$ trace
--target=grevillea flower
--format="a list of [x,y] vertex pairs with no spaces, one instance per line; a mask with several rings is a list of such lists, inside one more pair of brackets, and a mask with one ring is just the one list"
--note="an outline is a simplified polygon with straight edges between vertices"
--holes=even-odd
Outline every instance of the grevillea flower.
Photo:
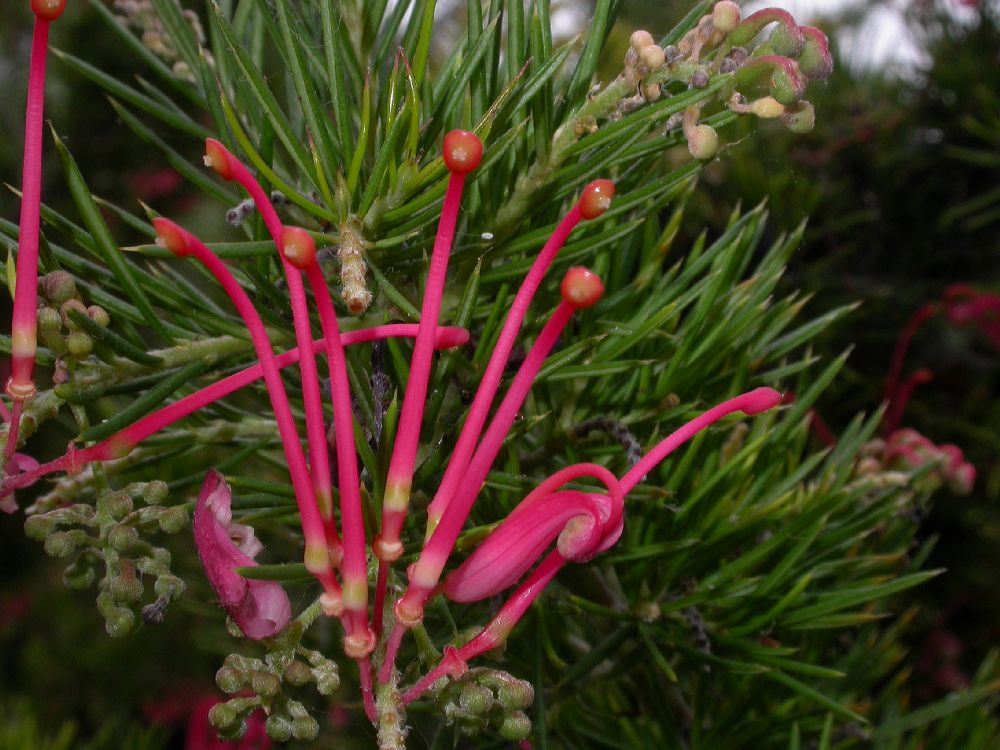
[[221,475],[213,469],[207,473],[196,503],[193,518],[193,528],[196,547],[207,577],[219,598],[219,602],[248,638],[259,639],[274,636],[287,625],[291,617],[291,608],[288,596],[279,584],[273,581],[249,580],[239,575],[235,569],[239,567],[252,567],[257,565],[254,558],[264,548],[250,527],[232,522],[231,488]]

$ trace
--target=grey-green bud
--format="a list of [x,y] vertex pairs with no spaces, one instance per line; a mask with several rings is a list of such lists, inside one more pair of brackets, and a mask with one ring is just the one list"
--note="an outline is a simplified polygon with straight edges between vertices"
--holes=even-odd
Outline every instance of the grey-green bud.
[[130,609],[122,607],[115,607],[110,609],[106,617],[105,627],[108,635],[115,638],[124,636],[128,634],[133,630],[135,623],[135,615]]
[[489,689],[481,685],[472,683],[463,687],[459,697],[459,704],[462,709],[467,712],[474,715],[482,715],[488,713],[493,706],[493,694]]
[[158,524],[162,531],[169,534],[177,533],[183,530],[187,526],[188,520],[188,516],[184,508],[179,506],[166,509],[158,517]]
[[57,522],[46,514],[42,515],[33,515],[26,518],[24,525],[24,530],[27,537],[36,541],[45,541],[47,537],[55,531],[57,527]]
[[70,331],[79,331],[78,326],[70,319],[68,314],[70,310],[74,310],[85,316],[87,315],[87,308],[82,302],[76,299],[69,299],[60,304],[60,312],[64,326]]
[[295,718],[292,722],[292,732],[295,738],[302,741],[311,741],[319,734],[319,727],[318,722],[312,717],[307,715]]
[[150,505],[155,505],[162,504],[167,498],[168,494],[168,488],[166,483],[160,480],[155,480],[146,484],[142,491],[142,495],[145,502]]
[[139,539],[139,535],[138,530],[131,526],[121,524],[117,524],[108,531],[107,542],[111,547],[120,552],[126,551],[138,543]]
[[76,544],[69,533],[60,531],[52,533],[45,539],[44,546],[45,552],[52,557],[62,558],[67,557],[73,553],[76,548]]
[[293,687],[301,687],[312,681],[313,677],[313,670],[307,665],[299,661],[293,660],[287,664],[284,670],[284,681]]
[[101,307],[96,305],[92,305],[87,308],[88,317],[94,322],[102,328],[107,328],[110,323],[110,317],[107,311]]
[[216,683],[220,690],[228,694],[239,692],[243,687],[245,682],[240,672],[236,670],[223,666],[217,672],[215,677]]
[[526,681],[512,678],[508,681],[505,681],[500,687],[497,692],[498,698],[502,705],[508,710],[523,709],[531,705],[534,699],[534,690],[532,684]]
[[287,742],[292,737],[293,731],[293,724],[287,717],[276,714],[273,714],[266,719],[265,729],[269,738],[276,742],[281,743]]
[[512,741],[521,741],[527,739],[531,731],[531,722],[527,715],[519,711],[505,717],[502,722],[499,728],[500,735],[505,739]]
[[255,671],[250,676],[250,685],[252,690],[259,695],[263,697],[270,697],[276,695],[280,690],[280,681],[276,676],[271,673],[262,671]]
[[115,520],[121,520],[133,510],[133,502],[131,497],[125,492],[114,492],[106,495],[98,501],[98,512],[105,513]]
[[41,278],[41,285],[42,293],[48,300],[57,305],[60,305],[75,296],[77,292],[74,279],[70,274],[64,271],[52,271]]

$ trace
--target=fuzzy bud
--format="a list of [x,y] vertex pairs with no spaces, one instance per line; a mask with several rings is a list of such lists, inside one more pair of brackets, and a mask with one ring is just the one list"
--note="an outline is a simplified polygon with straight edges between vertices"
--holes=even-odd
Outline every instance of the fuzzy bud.
[[161,504],[168,496],[168,487],[166,483],[161,480],[155,480],[146,484],[142,490],[142,497],[145,502],[150,505],[154,505]]
[[126,551],[138,543],[139,539],[138,532],[133,526],[117,524],[108,531],[107,541],[110,546],[117,551],[122,552]]
[[108,584],[108,590],[116,601],[124,603],[134,603],[140,601],[144,592],[144,588],[142,583],[131,568],[124,570],[122,574],[111,579]]
[[690,87],[700,89],[707,87],[710,81],[710,75],[706,70],[699,68],[693,72],[690,81]]
[[157,519],[158,525],[163,532],[170,534],[180,533],[188,524],[188,516],[186,511],[181,507],[173,507],[165,510]]
[[94,342],[92,338],[87,334],[81,331],[78,331],[69,333],[66,339],[68,352],[69,356],[76,359],[82,359],[88,356],[93,349]]
[[654,44],[650,44],[639,51],[639,56],[641,61],[650,71],[654,71],[660,68],[665,62],[666,57],[664,49]]
[[493,706],[494,701],[492,692],[486,687],[474,683],[463,686],[459,696],[459,705],[466,712],[473,715],[483,715],[489,712]]
[[531,731],[531,722],[528,716],[520,711],[518,711],[504,718],[499,728],[499,733],[504,739],[512,741],[519,742],[527,739]]
[[70,310],[75,311],[83,315],[87,315],[87,308],[83,303],[76,299],[68,299],[60,305],[60,313],[63,325],[70,331],[76,331],[80,329],[72,320],[69,316]]
[[123,607],[113,607],[105,614],[105,626],[107,634],[113,638],[122,637],[128,634],[133,630],[135,623],[135,615],[130,609]]
[[107,311],[101,307],[96,305],[92,305],[87,308],[88,317],[94,322],[102,328],[107,328],[110,323],[110,317]]
[[37,325],[40,338],[44,344],[58,354],[63,354],[66,350],[65,340],[62,334],[63,319],[59,312],[49,307],[40,307],[37,312]]
[[243,689],[244,681],[240,673],[236,670],[223,666],[217,672],[215,678],[216,683],[220,690],[228,694],[236,693]]
[[716,154],[718,150],[719,144],[718,134],[710,125],[700,124],[693,127],[687,132],[688,146],[688,150],[694,158],[704,161],[713,158]]
[[534,690],[532,684],[526,681],[512,678],[504,681],[497,691],[498,698],[503,707],[508,710],[518,710],[525,709],[533,703],[534,699]]
[[794,133],[799,134],[807,133],[813,130],[815,123],[815,111],[813,105],[805,99],[786,109],[781,118],[783,123],[788,130]]
[[319,726],[317,721],[312,716],[306,715],[293,718],[292,725],[292,733],[295,738],[299,740],[308,742],[314,740],[319,732]]
[[40,281],[42,294],[51,302],[56,305],[60,305],[76,296],[77,291],[74,279],[70,274],[64,271],[54,271],[44,275]]
[[293,726],[291,721],[284,716],[273,714],[267,718],[265,725],[265,730],[269,738],[278,743],[284,743],[291,739],[293,732]]
[[63,570],[63,582],[69,589],[82,590],[89,588],[93,583],[96,577],[93,567],[79,559],[78,559]]
[[712,20],[714,28],[723,33],[726,34],[733,30],[740,23],[742,16],[739,6],[731,0],[722,0],[716,3],[712,10]]
[[648,102],[656,102],[661,96],[662,92],[660,84],[656,83],[646,83],[642,85],[641,92],[644,99]]
[[274,675],[268,672],[260,671],[254,671],[250,677],[250,687],[254,692],[263,697],[270,697],[276,695],[280,690],[280,680]]
[[106,495],[98,501],[98,512],[106,513],[115,520],[120,520],[133,511],[133,502],[131,497],[125,492],[114,492]]
[[649,31],[639,29],[633,32],[630,38],[630,47],[637,52],[637,53],[654,44],[654,40]]
[[43,541],[56,530],[57,524],[55,520],[47,515],[33,515],[26,518],[24,525],[24,532],[27,537],[36,541]]
[[223,730],[229,729],[241,721],[240,712],[228,703],[219,703],[211,708],[208,715],[209,721],[216,729]]
[[71,535],[67,532],[55,532],[48,535],[44,542],[45,553],[52,557],[61,558],[69,557],[76,549],[76,544]]
[[313,677],[311,668],[302,662],[293,660],[287,664],[284,670],[283,677],[284,681],[293,687],[301,687],[312,681]]
[[324,664],[317,666],[313,669],[313,678],[315,682],[317,690],[321,695],[328,696],[332,695],[340,686],[340,678],[338,669],[336,663],[329,661]]

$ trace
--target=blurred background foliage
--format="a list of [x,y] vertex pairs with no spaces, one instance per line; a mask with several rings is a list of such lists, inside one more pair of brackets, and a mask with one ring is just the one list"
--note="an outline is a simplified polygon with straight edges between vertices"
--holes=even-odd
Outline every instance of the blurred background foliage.
[[[835,432],[844,429],[855,414],[877,408],[892,346],[912,312],[957,282],[1000,293],[1000,15],[995,4],[979,3],[971,21],[956,22],[942,3],[915,2],[905,8],[907,22],[927,52],[927,64],[906,74],[843,64],[816,97],[817,129],[805,138],[762,123],[739,123],[727,132],[729,155],[705,170],[675,244],[691,243],[704,226],[721,233],[737,204],[749,208],[767,199],[770,218],[765,231],[777,233],[809,218],[803,241],[781,285],[813,294],[818,311],[861,300],[864,304],[813,342],[827,358],[854,346],[848,364],[818,405]],[[98,613],[60,586],[58,566],[46,564],[35,543],[25,540],[19,518],[0,515],[0,748],[178,747],[193,700],[215,690],[210,678],[222,656],[182,647],[190,635],[181,615],[123,641],[104,638]],[[905,625],[873,642],[859,638],[857,659],[865,659],[865,649],[894,649],[910,663],[905,686],[895,678],[879,688],[902,709],[932,703],[949,691],[997,674],[988,652],[1000,639],[1000,601],[995,592],[1000,560],[1000,403],[997,398],[1000,354],[978,331],[954,328],[941,318],[922,328],[908,359],[907,371],[925,365],[936,375],[912,400],[903,422],[938,442],[960,444],[980,474],[971,497],[940,495],[916,535],[930,544],[928,566],[949,571],[904,596]],[[189,188],[159,164],[119,121],[99,90],[51,58],[46,115],[56,122],[95,193],[123,205],[155,200],[160,209],[201,211]],[[8,105],[1,109],[0,174],[6,182],[18,182],[30,16],[19,6],[0,28],[0,88]],[[68,13],[54,28],[53,45],[84,58],[117,78],[128,79],[135,69],[91,12]],[[685,2],[625,0],[607,50],[608,71],[615,71],[632,28],[666,29],[688,9]],[[60,211],[70,206],[55,159],[46,159],[46,201]],[[860,13],[846,13],[817,23],[829,32],[860,23]],[[0,216],[16,221],[17,199],[8,189],[0,192]],[[926,747],[966,747],[944,726]],[[208,606],[208,595],[187,597],[180,606],[193,611]],[[131,241],[128,227],[112,226],[122,245]],[[199,157],[187,141],[177,144],[193,162]],[[152,719],[163,728],[145,729]]]

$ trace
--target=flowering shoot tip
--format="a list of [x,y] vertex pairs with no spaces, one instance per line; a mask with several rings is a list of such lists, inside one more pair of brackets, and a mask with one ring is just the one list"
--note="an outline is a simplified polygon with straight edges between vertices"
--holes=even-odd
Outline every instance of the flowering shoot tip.
[[450,172],[458,174],[467,174],[475,170],[480,164],[483,152],[483,144],[479,137],[473,132],[461,130],[453,130],[444,136],[442,153],[446,166]]
[[561,285],[561,292],[563,300],[575,308],[580,309],[591,307],[599,301],[604,291],[603,283],[599,276],[585,267],[572,267],[566,273]]
[[579,202],[580,215],[585,219],[594,219],[599,217],[607,211],[615,194],[615,187],[614,182],[608,179],[599,179],[588,184],[584,189]]

